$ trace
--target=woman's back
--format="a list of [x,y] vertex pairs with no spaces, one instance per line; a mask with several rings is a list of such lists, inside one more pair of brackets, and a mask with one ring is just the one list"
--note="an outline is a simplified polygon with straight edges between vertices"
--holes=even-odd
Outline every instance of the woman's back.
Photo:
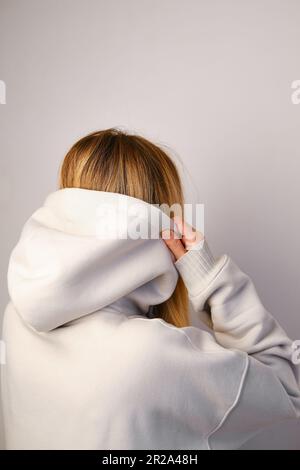
[[[195,352],[188,339],[160,320],[129,316],[111,308],[93,314],[47,333],[38,333],[24,324],[10,303],[5,314],[4,337],[7,344],[7,363],[3,378],[4,403],[6,430],[6,445],[8,449],[179,449],[187,448],[207,449],[207,434],[217,425],[230,402],[234,400],[245,364],[242,358],[229,353],[226,361],[220,361],[220,352],[205,351],[211,341],[205,337],[208,333],[203,332],[205,347],[203,353],[197,352],[198,376],[195,376]],[[224,364],[231,390],[224,391]],[[211,388],[211,394],[207,395],[207,387]]]
[[[6,345],[6,365],[2,367],[2,381],[6,444],[11,449],[236,449],[260,430],[274,422],[300,416],[299,368],[292,362],[292,342],[262,304],[250,279],[226,254],[215,260],[204,238],[188,250],[186,228],[182,228],[182,240],[161,240],[161,232],[172,226],[168,211],[157,208],[156,204],[183,203],[180,181],[174,165],[162,150],[141,138],[116,133],[109,130],[90,135],[78,142],[66,156],[61,173],[61,189],[51,194],[27,222],[10,259],[8,274],[10,301],[4,317],[3,338]],[[188,299],[196,312],[211,328],[211,334],[189,325]]]
[[[10,303],[5,314],[3,334],[7,347],[7,362],[3,375],[7,448],[159,448],[206,447],[205,436],[217,423],[226,406],[223,376],[220,372],[228,358],[233,362],[227,376],[232,382],[230,393],[235,394],[245,366],[244,357],[221,349],[207,333],[197,330],[199,351],[196,352],[186,330],[177,328],[158,318],[148,318],[149,307],[168,297],[174,288],[178,276],[169,253],[162,240],[114,239],[99,236],[95,229],[97,224],[105,223],[97,209],[105,203],[119,209],[109,217],[120,219],[120,201],[129,201],[126,196],[74,189],[68,189],[52,194],[41,208],[28,220],[19,242],[12,255],[9,270]],[[141,216],[126,211],[126,230]],[[205,393],[208,382],[215,391],[211,397]],[[146,203],[130,198],[131,207],[137,203],[148,208]],[[220,404],[216,406],[209,401],[218,399]],[[218,361],[223,351],[224,361]],[[195,360],[199,368],[195,374]]]

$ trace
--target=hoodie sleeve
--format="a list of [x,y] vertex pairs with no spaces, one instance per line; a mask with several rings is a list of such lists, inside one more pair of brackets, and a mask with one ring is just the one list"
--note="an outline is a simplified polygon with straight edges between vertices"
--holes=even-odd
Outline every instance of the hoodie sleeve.
[[271,314],[264,308],[248,275],[241,271],[227,255],[215,260],[205,240],[202,249],[189,251],[175,263],[175,265],[183,279],[188,290],[191,303],[194,309],[213,330],[216,342],[225,349],[242,351],[248,355],[248,366],[244,381],[236,398],[235,405],[226,413],[208,437],[210,448],[217,449],[240,446],[260,430],[276,422],[286,419],[300,417],[299,367],[292,362],[293,351],[292,342]]

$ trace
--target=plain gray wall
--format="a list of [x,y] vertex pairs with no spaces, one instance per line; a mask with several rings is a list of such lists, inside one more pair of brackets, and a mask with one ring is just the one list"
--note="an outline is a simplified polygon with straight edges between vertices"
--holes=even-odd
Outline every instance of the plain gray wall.
[[[299,300],[300,275],[299,210],[300,191],[299,180],[300,169],[299,140],[300,106],[291,103],[291,83],[300,77],[299,47],[300,41],[300,2],[296,0],[202,0],[0,0],[0,77],[7,85],[7,103],[0,106],[0,165],[1,243],[1,312],[7,303],[6,274],[9,255],[27,218],[43,201],[47,193],[56,189],[58,166],[69,146],[81,136],[93,130],[115,126],[130,129],[176,150],[184,164],[189,200],[205,203],[206,212],[206,234],[216,254],[227,252],[253,279],[264,303],[294,339],[300,339]],[[300,448],[300,425],[291,423],[261,434],[247,448]]]

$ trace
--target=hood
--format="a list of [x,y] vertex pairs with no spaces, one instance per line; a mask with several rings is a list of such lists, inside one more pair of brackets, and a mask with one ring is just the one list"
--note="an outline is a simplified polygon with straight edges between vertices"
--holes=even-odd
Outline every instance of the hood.
[[20,239],[11,256],[8,271],[8,288],[12,303],[24,321],[38,331],[48,331],[84,316],[100,310],[112,304],[127,306],[133,313],[146,314],[150,306],[160,304],[171,296],[177,284],[178,275],[169,251],[159,236],[161,229],[172,227],[172,221],[157,207],[138,199],[121,194],[73,188],[68,188],[54,192],[48,196],[43,206],[34,213],[25,224]]

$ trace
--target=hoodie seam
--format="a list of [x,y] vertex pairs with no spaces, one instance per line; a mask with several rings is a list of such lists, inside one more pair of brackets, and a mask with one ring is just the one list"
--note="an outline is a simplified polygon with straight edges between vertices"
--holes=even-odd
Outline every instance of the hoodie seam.
[[[238,350],[234,351],[235,350],[225,348],[215,341],[216,344],[222,348],[222,351],[205,351],[197,347],[193,342],[187,333],[185,332],[180,328],[173,326],[169,325],[162,320],[158,318],[152,318],[154,319],[146,318],[141,318],[133,317],[134,316],[128,318],[128,320],[133,320],[152,321],[156,321],[158,322],[165,327],[171,330],[173,330],[184,336],[188,341],[194,350],[199,353],[206,354],[220,354],[224,355],[224,351],[233,353],[234,352],[242,353],[244,352]],[[202,331],[200,328],[194,327],[195,328],[201,331]]]
[[[236,407],[239,402],[244,386],[250,362],[249,360],[249,356],[246,352],[239,350],[225,349],[221,345],[222,351],[204,351],[199,348],[194,344],[189,336],[181,329],[174,326],[169,325],[162,320],[158,318],[156,318],[157,321],[164,326],[172,330],[174,330],[182,334],[188,341],[194,350],[199,353],[206,354],[220,354],[224,355],[224,351],[234,353],[234,352],[244,356],[245,361],[245,365],[241,375],[241,377],[235,397],[232,403],[226,410],[223,416],[217,425],[210,431],[204,437],[204,441],[208,450],[213,450],[211,446],[209,441],[213,434],[217,432],[225,424],[226,420],[229,415]],[[139,320],[149,321],[149,319],[143,318],[136,318]]]
[[226,420],[230,413],[234,410],[238,403],[240,399],[242,391],[244,387],[245,381],[249,367],[249,358],[247,353],[243,353],[246,360],[246,362],[241,378],[236,396],[233,402],[226,411],[223,416],[219,423],[209,432],[205,438],[208,451],[209,450],[214,450],[211,446],[210,442],[209,441],[212,436],[223,426],[226,421]]

